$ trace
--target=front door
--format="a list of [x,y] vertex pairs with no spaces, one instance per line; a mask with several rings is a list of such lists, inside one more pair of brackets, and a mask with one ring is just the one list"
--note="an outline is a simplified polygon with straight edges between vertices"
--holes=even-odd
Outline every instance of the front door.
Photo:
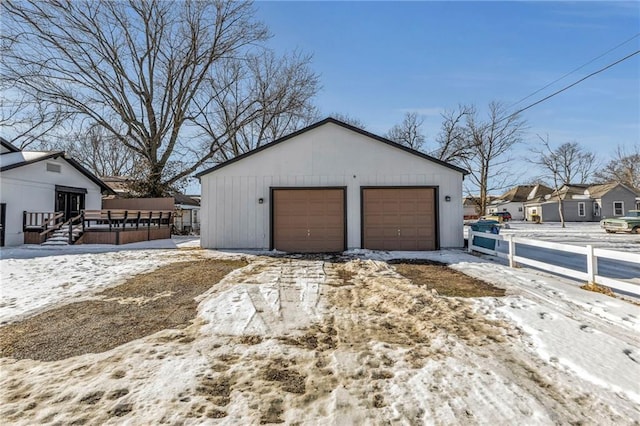
[[74,191],[56,190],[56,205],[55,212],[64,212],[64,222],[71,218],[79,215],[81,211],[85,208],[85,194],[79,191],[78,192]]

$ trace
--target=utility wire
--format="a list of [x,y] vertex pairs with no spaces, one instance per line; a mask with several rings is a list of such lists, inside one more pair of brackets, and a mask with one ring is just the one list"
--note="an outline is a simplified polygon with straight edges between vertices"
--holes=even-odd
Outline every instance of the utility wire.
[[564,87],[549,95],[521,109],[498,121],[497,123],[510,119],[524,111],[549,99],[563,92],[585,80],[602,72],[640,53],[640,49],[634,52],[590,74],[569,85]]
[[540,92],[558,82],[562,80],[568,76],[580,70],[590,64],[606,55],[611,52],[626,44],[636,38],[640,36],[640,33],[639,33],[613,47],[605,52],[594,58],[584,64],[565,74],[559,78],[549,83],[543,87],[539,89],[525,97],[510,105],[509,108],[513,107],[518,104]]

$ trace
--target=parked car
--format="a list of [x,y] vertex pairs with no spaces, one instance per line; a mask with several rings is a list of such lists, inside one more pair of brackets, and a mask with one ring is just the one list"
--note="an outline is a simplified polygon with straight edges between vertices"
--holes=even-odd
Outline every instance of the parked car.
[[505,222],[510,221],[512,217],[510,213],[508,211],[504,211],[502,212],[496,212],[486,216],[483,216],[482,219],[487,220],[496,220],[500,222]]
[[621,217],[604,219],[600,221],[600,225],[607,233],[624,232],[629,232],[635,234],[640,233],[640,210],[630,210],[625,217]]

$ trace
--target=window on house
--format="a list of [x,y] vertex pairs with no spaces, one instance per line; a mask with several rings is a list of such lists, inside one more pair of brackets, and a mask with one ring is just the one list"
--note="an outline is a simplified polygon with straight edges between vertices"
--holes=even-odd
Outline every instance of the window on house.
[[623,216],[624,214],[624,202],[620,201],[614,201],[613,204],[614,216]]
[[578,216],[580,217],[584,217],[586,216],[585,207],[585,203],[583,202],[579,202],[578,205]]
[[598,217],[601,215],[600,210],[600,204],[599,206],[598,202],[594,202],[593,205],[593,215],[594,217]]
[[518,210],[520,212],[524,211],[523,210],[523,207],[519,207]]
[[51,163],[47,162],[46,165],[46,171],[48,172],[61,173],[61,165],[55,163]]

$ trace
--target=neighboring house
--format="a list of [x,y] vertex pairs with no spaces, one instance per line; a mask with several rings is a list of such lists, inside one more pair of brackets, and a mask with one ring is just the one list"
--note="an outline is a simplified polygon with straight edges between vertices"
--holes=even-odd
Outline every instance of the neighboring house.
[[391,250],[436,250],[442,247],[463,247],[463,221],[462,182],[467,171],[332,118],[328,118],[198,174],[202,184],[201,225],[201,245],[206,248],[222,248],[271,249],[293,252],[334,252],[357,248]]
[[198,200],[183,194],[176,193],[174,196],[176,209],[174,219],[174,225],[177,232],[184,233],[198,233],[200,230],[200,201]]
[[568,222],[582,222],[599,221],[604,218],[624,216],[628,210],[636,206],[636,199],[640,194],[635,190],[621,183],[609,183],[596,185],[580,184],[564,185],[560,190],[548,195],[532,199],[525,203],[528,219],[531,220],[531,215],[539,215],[542,222],[557,222],[561,220],[558,208],[559,199],[563,200],[563,208],[564,220]]
[[130,192],[129,186],[130,178],[123,176],[100,176],[100,178],[106,185],[110,187],[114,194],[106,198],[117,198],[130,197],[134,196]]
[[624,216],[628,211],[637,207],[636,201],[640,196],[640,192],[636,189],[616,182],[612,183],[590,186],[587,191],[588,194],[593,201],[593,212],[594,220],[600,220],[604,218],[617,217]]
[[[467,220],[477,219],[481,216],[480,211],[481,211],[480,202],[480,196],[466,196],[463,201],[463,209],[464,219]],[[492,195],[487,195],[487,202],[489,203],[493,201],[496,197]]]
[[524,203],[530,200],[542,197],[553,192],[553,190],[545,185],[538,184],[536,185],[520,185],[513,188],[491,201],[487,207],[487,214],[507,211],[511,214],[512,220],[527,220]]
[[465,220],[474,219],[478,219],[480,215],[479,213],[480,209],[478,197],[468,196],[463,198],[463,216]]
[[61,151],[48,152],[34,151],[22,151],[0,137],[2,149],[0,156],[0,192],[2,236],[2,245],[12,246],[24,244],[23,212],[63,212],[65,220],[78,215],[82,209],[101,209],[102,193],[107,193],[111,190],[98,178],[72,158],[68,157]]

